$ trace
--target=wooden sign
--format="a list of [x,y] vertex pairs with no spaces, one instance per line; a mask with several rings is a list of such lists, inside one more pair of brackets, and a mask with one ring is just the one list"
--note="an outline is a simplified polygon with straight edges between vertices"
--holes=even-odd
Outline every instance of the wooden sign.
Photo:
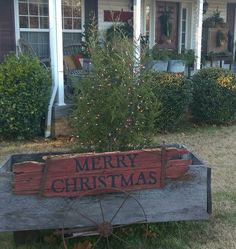
[[108,10],[104,10],[104,22],[126,22],[133,19],[133,12],[131,11],[118,11]]
[[50,197],[55,196],[65,196],[69,197],[85,195],[92,195],[102,193],[121,191],[125,191],[163,187],[166,179],[175,179],[182,176],[188,169],[192,159],[183,159],[182,155],[190,153],[185,149],[169,148],[167,149],[163,148],[161,149],[137,150],[124,152],[94,153],[68,155],[64,155],[46,158],[45,162],[25,161],[27,162],[17,163],[13,165],[13,192],[16,194],[39,194]]

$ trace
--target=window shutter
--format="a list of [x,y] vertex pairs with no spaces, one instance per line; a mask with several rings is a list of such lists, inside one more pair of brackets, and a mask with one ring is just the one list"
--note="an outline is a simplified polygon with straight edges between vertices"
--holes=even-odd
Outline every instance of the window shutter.
[[88,23],[91,16],[91,14],[95,16],[96,21],[98,21],[98,0],[86,0],[85,3],[85,22]]
[[0,12],[0,62],[2,62],[4,58],[5,55],[11,51],[15,51],[15,34],[14,15],[14,1],[12,0],[0,0],[0,7],[1,5]]

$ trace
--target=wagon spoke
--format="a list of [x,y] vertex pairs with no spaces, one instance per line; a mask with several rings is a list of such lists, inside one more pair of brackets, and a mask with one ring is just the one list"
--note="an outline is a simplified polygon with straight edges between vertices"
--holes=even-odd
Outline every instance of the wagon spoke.
[[64,231],[64,227],[62,230],[62,237],[63,245],[65,249],[68,249],[67,245],[65,241]]
[[109,239],[110,238],[106,237],[107,243],[107,249],[111,249],[110,246]]
[[122,242],[130,247],[130,243],[129,243],[115,234],[113,232],[112,235],[113,236],[118,240]]
[[90,218],[86,215],[80,211],[76,209],[75,212],[83,217],[88,220],[92,223],[93,223],[97,228],[98,224],[97,222]]
[[101,240],[102,236],[99,236],[99,237],[95,243],[94,245],[93,243],[92,249],[95,249],[100,240]]
[[102,206],[102,204],[100,199],[99,197],[99,202],[102,216],[103,222],[105,222],[104,213]]
[[128,198],[129,197],[129,193],[125,198],[116,212],[113,216],[110,221],[111,224],[115,218],[124,204]]

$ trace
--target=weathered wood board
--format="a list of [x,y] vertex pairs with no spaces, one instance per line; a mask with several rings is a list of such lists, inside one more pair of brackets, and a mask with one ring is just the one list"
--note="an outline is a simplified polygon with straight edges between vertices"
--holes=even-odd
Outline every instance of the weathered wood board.
[[137,190],[127,193],[122,192],[120,193],[104,194],[97,196],[69,197],[46,197],[38,195],[17,195],[13,193],[12,188],[13,175],[12,168],[13,164],[26,161],[36,160],[40,161],[45,154],[17,155],[13,156],[0,167],[0,231],[17,231],[24,230],[55,229],[65,227],[84,227],[93,226],[91,219],[98,223],[102,222],[102,218],[100,206],[102,203],[102,207],[106,221],[111,219],[124,201],[127,200],[111,223],[114,224],[126,224],[142,222],[155,222],[185,220],[192,220],[207,219],[211,212],[210,169],[191,153],[189,155],[192,162],[187,172],[178,181],[167,179],[163,188]]
[[192,161],[181,157],[189,154],[188,150],[184,148],[180,149],[174,148],[159,148],[157,149],[135,150],[131,151],[121,152],[92,153],[74,154],[68,154],[51,157],[44,157],[45,162],[27,161],[13,164],[12,168],[13,176],[13,192],[17,194],[39,194],[49,197],[60,196],[71,197],[89,195],[103,193],[116,192],[120,190],[126,191],[142,189],[157,188],[163,187],[166,179],[175,179],[182,176],[187,170]]

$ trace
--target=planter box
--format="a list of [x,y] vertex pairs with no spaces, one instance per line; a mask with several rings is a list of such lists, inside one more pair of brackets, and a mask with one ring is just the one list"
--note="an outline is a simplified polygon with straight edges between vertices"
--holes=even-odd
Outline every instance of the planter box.
[[152,68],[150,68],[154,71],[159,72],[166,72],[168,67],[168,61],[158,60],[154,60],[153,63]]
[[181,60],[170,60],[168,64],[168,72],[179,73],[184,73],[185,71],[185,63]]

